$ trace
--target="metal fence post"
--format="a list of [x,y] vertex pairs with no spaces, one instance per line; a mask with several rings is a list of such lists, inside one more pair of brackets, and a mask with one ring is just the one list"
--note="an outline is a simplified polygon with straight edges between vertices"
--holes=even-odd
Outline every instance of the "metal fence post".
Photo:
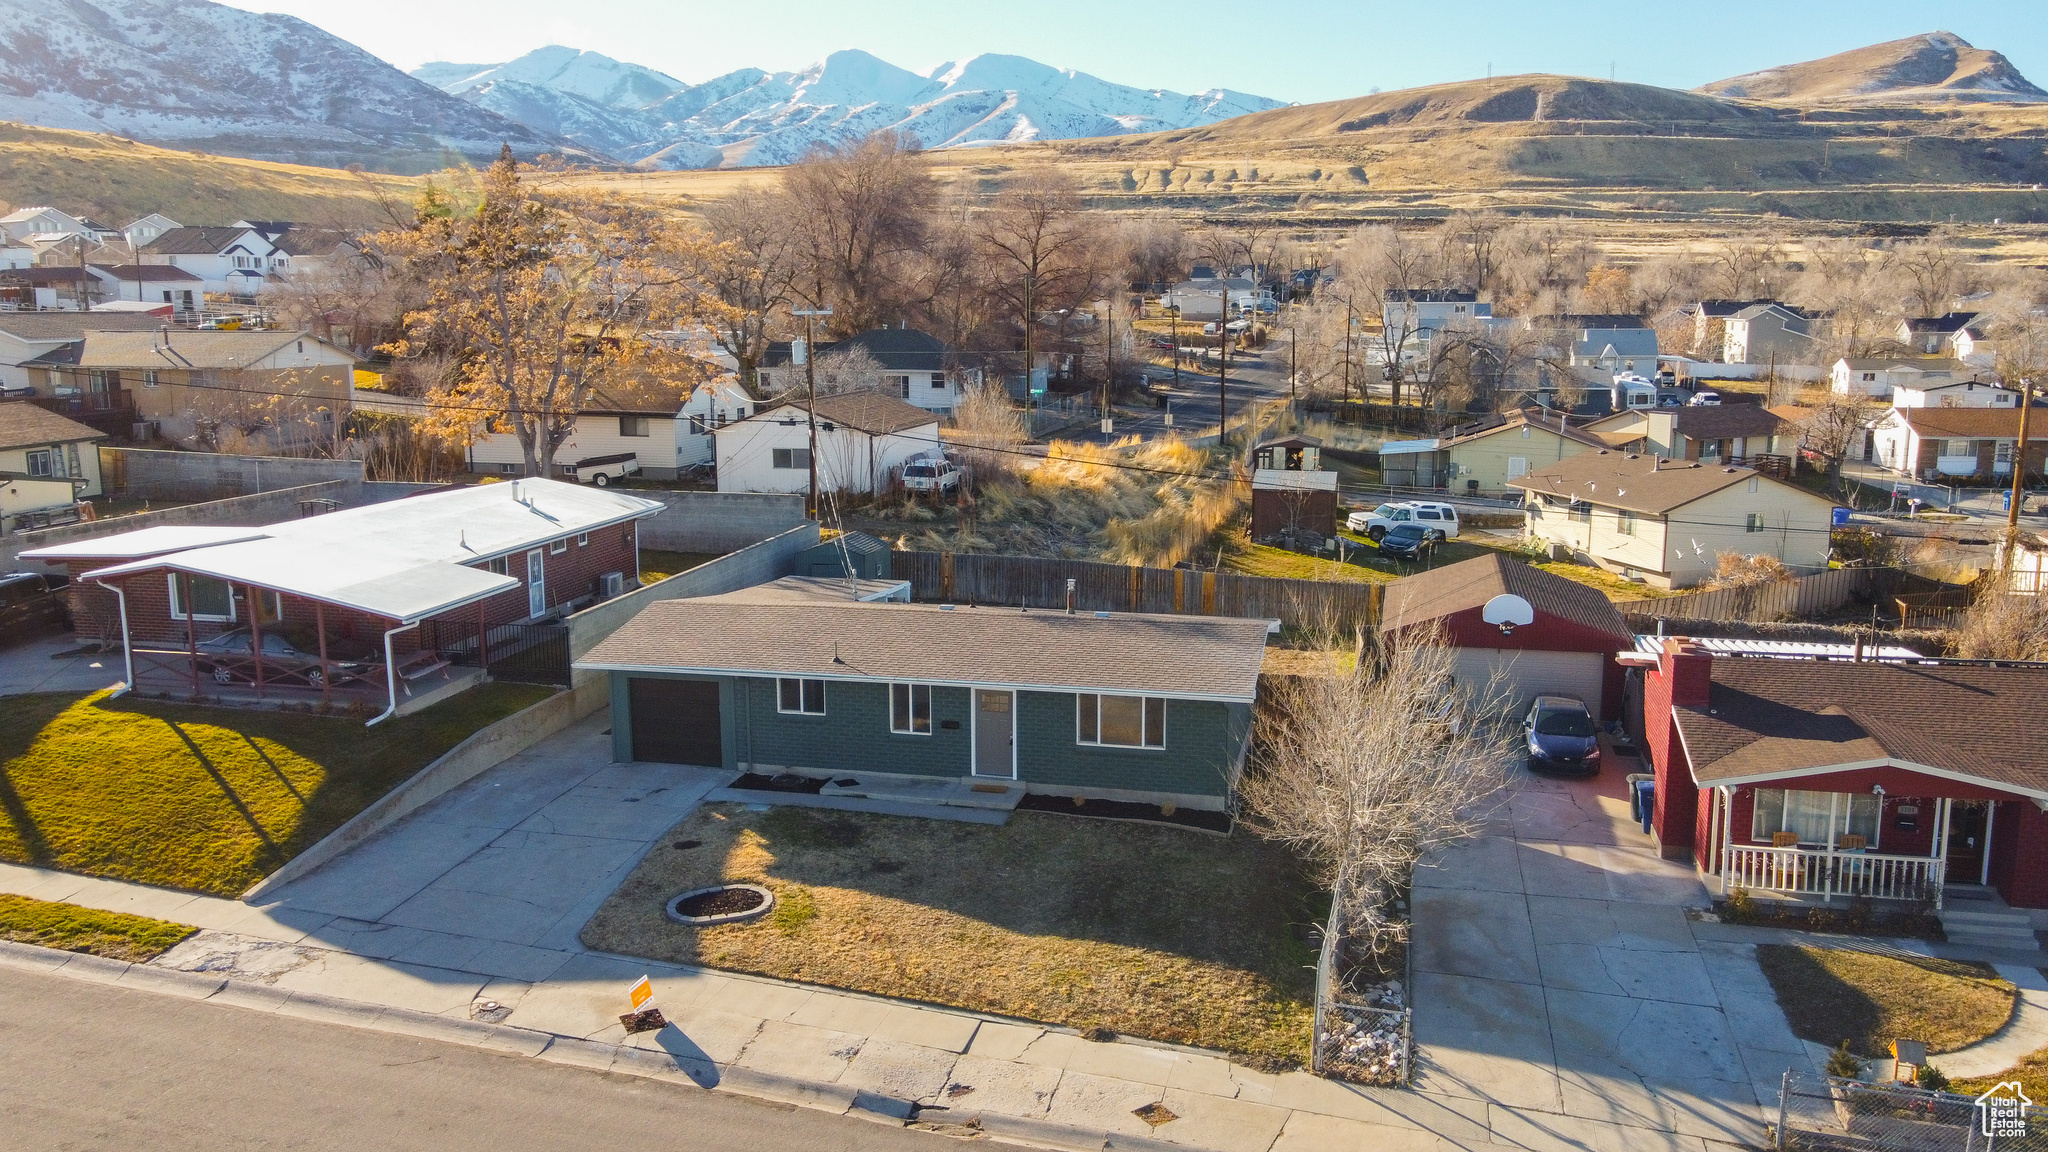
[[1787,1132],[1788,1108],[1792,1076],[1792,1070],[1788,1067],[1781,1077],[1781,1096],[1774,1136],[1774,1146],[1781,1152],[1788,1148]]

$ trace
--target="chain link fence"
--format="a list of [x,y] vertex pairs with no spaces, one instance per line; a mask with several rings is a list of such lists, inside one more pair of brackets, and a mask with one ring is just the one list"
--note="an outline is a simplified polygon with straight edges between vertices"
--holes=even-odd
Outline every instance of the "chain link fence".
[[1784,1076],[1773,1147],[1782,1150],[1838,1152],[2048,1152],[2048,1111],[2011,1101],[2009,1092],[1994,1104],[1977,1098],[1895,1084],[1874,1084],[1789,1071]]

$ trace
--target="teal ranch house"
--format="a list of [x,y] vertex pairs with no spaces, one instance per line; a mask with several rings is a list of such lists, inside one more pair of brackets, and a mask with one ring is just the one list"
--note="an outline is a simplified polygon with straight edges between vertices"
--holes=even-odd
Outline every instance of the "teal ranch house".
[[1244,765],[1258,678],[1271,620],[1178,615],[1088,613],[793,597],[771,585],[718,596],[655,602],[574,665],[609,675],[614,759],[713,766],[737,771],[831,777],[843,774],[1020,782],[1027,793],[1225,810]]

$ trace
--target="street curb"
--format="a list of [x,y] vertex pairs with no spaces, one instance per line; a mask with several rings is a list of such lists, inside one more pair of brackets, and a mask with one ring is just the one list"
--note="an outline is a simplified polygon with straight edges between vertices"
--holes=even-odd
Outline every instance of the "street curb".
[[676,1058],[657,1050],[593,1042],[577,1037],[456,1018],[307,992],[288,992],[264,984],[138,964],[0,940],[0,967],[50,975],[67,975],[90,982],[309,1020],[401,1035],[592,1070],[677,1083],[735,1096],[853,1117],[899,1128],[927,1123],[948,1128],[973,1130],[993,1140],[1073,1152],[1104,1152],[1109,1148],[1199,1150],[1198,1145],[1170,1144],[1046,1120],[982,1113],[957,1123],[942,1113],[920,1120],[917,1103],[837,1084],[812,1082],[744,1067]]

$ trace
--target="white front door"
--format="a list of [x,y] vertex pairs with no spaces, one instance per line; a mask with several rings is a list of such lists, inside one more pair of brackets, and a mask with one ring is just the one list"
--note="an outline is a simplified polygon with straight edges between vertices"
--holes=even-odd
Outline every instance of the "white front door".
[[1507,461],[1507,467],[1506,478],[1512,480],[1528,474],[1528,458],[1519,456],[1510,456]]
[[539,617],[546,609],[543,550],[535,549],[527,552],[527,582],[529,597],[529,617]]

